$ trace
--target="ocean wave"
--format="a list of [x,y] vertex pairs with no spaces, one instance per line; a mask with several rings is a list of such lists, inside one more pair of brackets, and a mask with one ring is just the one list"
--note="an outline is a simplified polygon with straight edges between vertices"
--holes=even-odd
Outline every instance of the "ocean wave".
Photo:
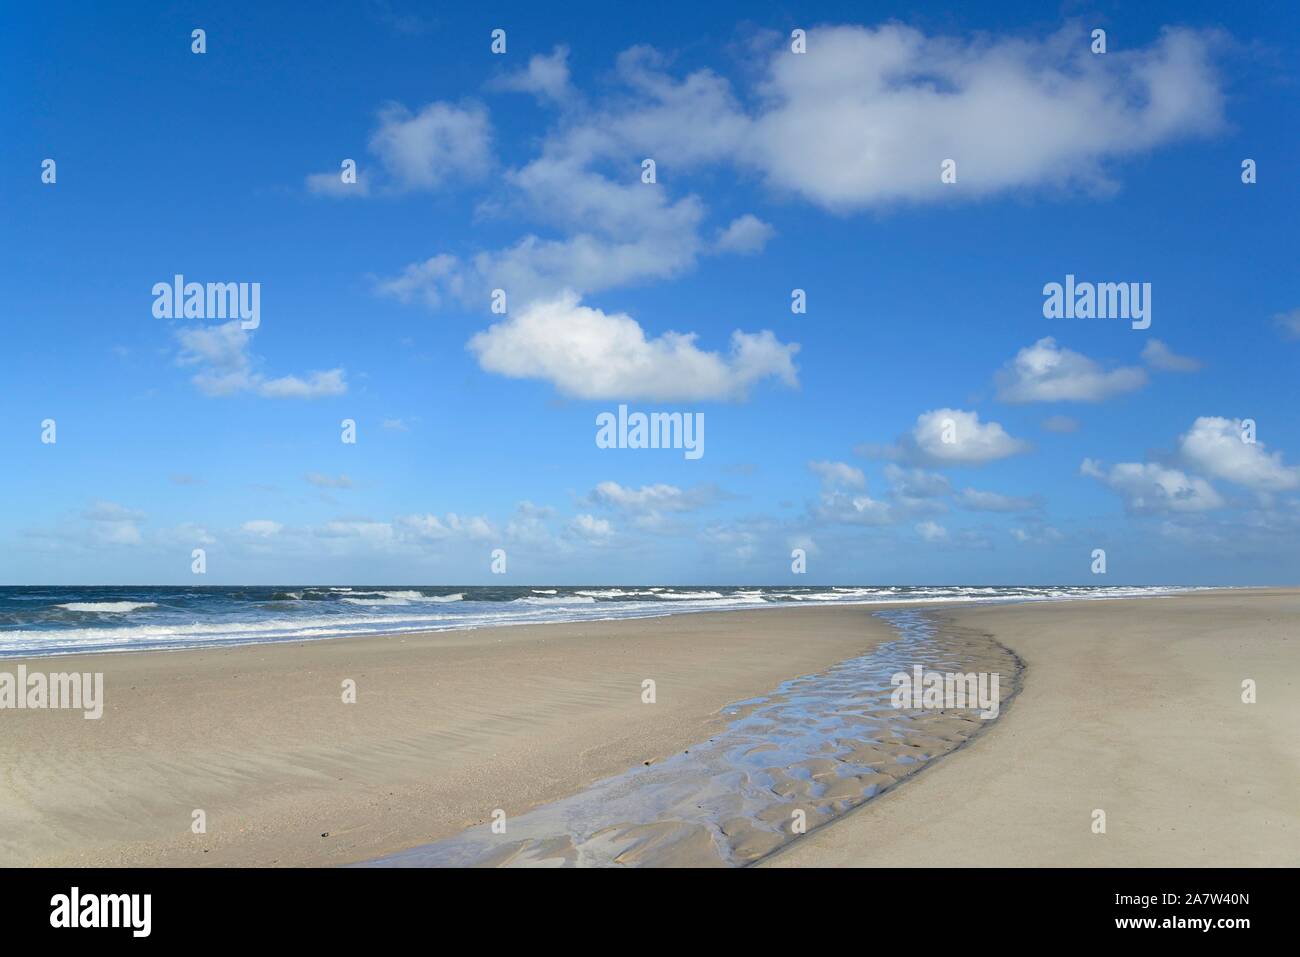
[[579,596],[598,598],[612,598],[646,596],[657,595],[656,590],[637,590],[627,591],[616,588],[611,589],[589,590],[579,590],[574,593]]
[[157,608],[157,603],[149,602],[140,602],[120,601],[118,602],[75,602],[60,604],[54,606],[68,611],[115,614],[123,614],[145,608]]
[[708,609],[741,605],[765,605],[770,604],[763,596],[731,596],[705,600],[699,603],[702,609]]
[[513,599],[509,604],[548,605],[571,604],[595,604],[596,598],[588,596],[558,596],[554,597],[532,596],[526,596]]

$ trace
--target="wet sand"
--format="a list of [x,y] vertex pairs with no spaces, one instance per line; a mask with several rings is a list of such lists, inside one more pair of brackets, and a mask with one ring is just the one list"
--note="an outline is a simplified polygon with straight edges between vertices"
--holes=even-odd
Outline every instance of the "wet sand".
[[[524,815],[471,828],[459,835],[375,862],[376,866],[745,866],[899,784],[934,761],[989,730],[1018,691],[1021,666],[1013,654],[980,634],[951,628],[940,634],[925,611],[879,611],[897,635],[892,641],[830,669],[785,682],[772,693],[725,707],[726,728],[657,765],[635,768]],[[908,694],[895,701],[894,675],[911,675],[916,667],[935,675],[984,675],[985,682],[970,699],[967,688],[946,707],[936,694],[932,708]]]
[[[580,790],[596,780],[673,755],[725,726],[722,706],[770,691],[791,677],[827,669],[893,636],[868,608],[823,607],[686,614],[635,621],[548,625],[214,649],[4,660],[2,669],[105,672],[104,718],[94,722],[73,711],[0,711],[0,865],[315,865],[362,861],[459,833],[502,807],[512,816]],[[341,681],[356,680],[357,704],[343,704]],[[191,833],[192,811],[206,812],[207,834]],[[656,704],[642,704],[643,680],[655,680]]]
[[[1186,594],[1167,598],[968,607],[943,612],[953,624],[995,634],[1027,664],[1022,692],[994,729],[895,789],[761,862],[769,866],[1297,866],[1300,857],[1300,591],[1279,589]],[[1257,681],[1257,704],[1242,703],[1242,681]],[[1105,811],[1105,834],[1092,832],[1095,810]]]

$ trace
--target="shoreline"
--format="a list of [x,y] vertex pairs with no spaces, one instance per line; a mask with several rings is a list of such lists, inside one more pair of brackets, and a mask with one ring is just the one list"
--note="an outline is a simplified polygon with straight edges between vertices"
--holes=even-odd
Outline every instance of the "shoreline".
[[[328,618],[290,615],[260,619],[223,619],[220,612],[192,610],[201,620],[161,623],[147,611],[143,619],[98,615],[78,628],[13,628],[0,632],[0,662],[22,659],[236,648],[370,637],[415,636],[534,625],[632,622],[685,614],[710,614],[727,611],[758,611],[804,607],[917,607],[959,605],[998,605],[1010,602],[1105,601],[1109,599],[1159,597],[1233,589],[1216,586],[1108,585],[919,585],[871,586],[803,585],[778,589],[773,586],[709,586],[697,586],[710,592],[727,588],[743,594],[702,596],[680,595],[691,601],[594,601],[587,586],[568,586],[569,596],[539,599],[534,593],[514,600],[473,598],[463,602],[464,591],[448,596],[417,597],[407,590],[397,605],[409,608],[409,615],[395,614],[389,623],[380,618],[333,622]],[[512,609],[521,601],[566,601],[574,603],[549,618],[525,618],[543,612]],[[214,633],[208,637],[164,637],[156,631],[171,627],[189,635],[199,628]],[[457,623],[450,610],[469,605],[495,608],[490,612],[469,612]],[[83,637],[83,645],[39,644],[45,641],[57,641],[65,632]],[[1000,588],[1022,592],[1062,590],[1063,594],[984,594]],[[123,600],[107,605],[129,605],[136,609],[157,609],[157,603]],[[284,601],[276,595],[281,586],[259,586],[272,593],[252,603]],[[826,598],[830,592],[876,592],[872,597],[850,596]],[[958,594],[909,594],[910,588],[932,593],[942,589],[956,589]],[[420,586],[423,590],[468,589],[472,586]],[[12,635],[34,642],[31,648],[14,644]],[[105,605],[101,602],[76,602],[56,607]],[[154,632],[147,637],[121,635],[132,630]],[[607,604],[608,614],[585,614],[584,609],[600,609]],[[531,586],[512,586],[511,591],[539,592]],[[228,586],[214,586],[208,591],[219,596]],[[387,605],[388,601],[360,601],[361,605]],[[811,589],[805,598],[793,597],[801,589]],[[299,631],[309,625],[318,629],[317,634]],[[648,594],[638,586],[627,586],[636,594]],[[171,586],[150,586],[143,591],[175,588]],[[154,594],[138,594],[138,598],[160,598]],[[290,628],[300,628],[297,632],[277,633]],[[517,620],[503,618],[512,611]],[[427,618],[433,609],[443,613]],[[340,599],[344,603],[352,601],[352,595]],[[225,628],[236,635],[220,635]],[[754,597],[765,589],[769,596]],[[897,597],[884,595],[888,592],[900,592]],[[342,590],[329,585],[329,593]]]

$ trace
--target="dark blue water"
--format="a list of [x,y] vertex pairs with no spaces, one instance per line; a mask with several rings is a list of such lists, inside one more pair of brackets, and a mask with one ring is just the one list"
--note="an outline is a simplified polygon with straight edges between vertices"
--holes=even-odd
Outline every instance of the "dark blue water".
[[750,586],[746,587],[674,586],[428,586],[88,587],[25,586],[0,588],[0,657],[241,644],[521,624],[645,617],[687,612],[826,603],[1009,601],[1118,597],[1166,593],[1177,589],[1044,586],[1006,587],[960,586]]

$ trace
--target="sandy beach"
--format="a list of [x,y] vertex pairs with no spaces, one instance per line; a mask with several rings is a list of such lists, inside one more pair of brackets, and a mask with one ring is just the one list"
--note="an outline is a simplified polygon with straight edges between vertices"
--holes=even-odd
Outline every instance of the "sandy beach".
[[[94,722],[71,710],[1,712],[0,865],[296,865],[352,863],[453,834],[505,807],[513,814],[580,789],[592,781],[685,749],[722,725],[721,706],[771,689],[787,678],[824,669],[893,636],[866,608],[809,608],[678,615],[637,621],[545,625],[186,651],[108,654],[2,661],[2,669],[105,672],[105,716]],[[207,834],[191,834],[192,811],[206,811]],[[343,704],[341,682],[356,681],[357,704]],[[642,704],[643,680],[655,680],[656,703]]]
[[[5,660],[0,667],[105,672],[105,716],[96,722],[69,711],[6,711],[0,741],[0,863],[10,865],[327,865],[359,862],[456,835],[504,807],[514,816],[581,791],[602,778],[666,760],[724,728],[731,719],[719,709],[871,651],[895,636],[876,605],[701,613],[634,621],[564,624],[185,651]],[[930,611],[940,628],[977,636],[1012,652],[1025,664],[1020,692],[984,734],[935,742],[944,757],[761,861],[772,866],[1044,865],[1275,865],[1300,863],[1300,654],[1300,591],[1253,590],[1127,600],[945,606]],[[1258,703],[1242,704],[1241,684],[1258,681]],[[193,811],[206,812],[206,834],[191,833]],[[342,682],[356,681],[357,703],[344,704]],[[642,703],[643,680],[655,681],[656,702]],[[1091,830],[1096,808],[1106,812],[1106,833]]]
[[[1187,594],[1169,598],[965,608],[941,614],[954,624],[988,632],[1015,650],[1027,666],[1022,692],[996,728],[904,784],[764,861],[770,866],[1297,866],[1300,858],[1300,591],[1260,590]],[[1257,703],[1242,703],[1244,679],[1257,682]],[[1106,833],[1093,833],[1093,812],[1105,811]]]

